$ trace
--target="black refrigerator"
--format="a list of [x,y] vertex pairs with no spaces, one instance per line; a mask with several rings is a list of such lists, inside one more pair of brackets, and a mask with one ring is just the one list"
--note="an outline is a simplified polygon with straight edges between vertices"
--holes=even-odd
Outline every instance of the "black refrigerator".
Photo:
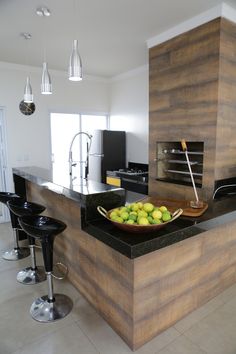
[[124,169],[126,166],[126,132],[122,131],[98,130],[92,131],[92,143],[90,152],[89,163],[89,179],[104,183],[106,183],[106,172],[107,170],[111,171],[115,170]]

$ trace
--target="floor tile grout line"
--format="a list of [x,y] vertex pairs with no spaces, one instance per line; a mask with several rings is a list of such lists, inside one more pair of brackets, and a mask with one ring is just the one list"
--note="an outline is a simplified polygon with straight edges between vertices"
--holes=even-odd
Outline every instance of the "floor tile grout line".
[[[181,334],[183,334],[189,330],[195,325],[202,321],[202,320],[207,318],[208,316],[212,314],[216,311],[218,310],[226,304],[227,303],[225,303],[221,300],[222,303],[210,312],[202,317],[200,318],[202,319],[200,319],[194,323],[192,325],[182,332],[179,331],[181,330],[178,330],[175,326],[178,322],[172,326]],[[195,310],[184,317],[183,319],[195,312],[197,309]],[[180,322],[182,320],[181,318]]]
[[81,331],[86,337],[93,346],[98,353],[99,354],[101,354],[100,351],[91,340],[85,332],[79,325],[78,323],[79,319],[78,321],[75,321],[76,325],[78,326]]
[[[177,338],[180,338],[182,334],[181,334],[177,331],[179,334],[177,337],[173,338],[173,340],[172,340],[168,343],[165,345],[160,349],[156,352],[153,354],[157,354],[161,352],[160,351],[164,349],[169,345],[174,342]],[[168,329],[173,328],[173,326],[171,327]],[[161,334],[162,333],[159,334],[160,336]],[[161,332],[163,333],[165,332]]]
[[197,346],[204,354],[209,354],[206,350],[200,347],[199,344],[193,341],[189,338],[183,334],[183,336],[193,344]]
[[[53,333],[54,334],[59,331],[66,327],[70,326],[71,325],[76,324],[74,320],[72,322],[52,331],[50,333],[46,333],[41,335],[34,340],[27,342],[26,342],[16,350],[10,354],[13,354],[20,350],[21,350],[25,347],[34,343],[46,337],[50,337]],[[44,323],[39,323],[40,325],[44,325]],[[49,325],[53,325],[53,323],[52,323]]]

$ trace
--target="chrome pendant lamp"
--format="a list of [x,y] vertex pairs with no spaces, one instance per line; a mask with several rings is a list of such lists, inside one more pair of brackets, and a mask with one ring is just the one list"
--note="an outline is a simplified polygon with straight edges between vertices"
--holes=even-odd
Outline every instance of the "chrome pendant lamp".
[[43,65],[43,69],[41,85],[41,94],[47,95],[52,94],[52,86],[51,79],[50,75],[48,71],[47,62],[44,62]]
[[[71,81],[81,81],[83,77],[82,72],[82,61],[79,53],[78,44],[78,40],[74,38],[72,46],[72,51],[70,57],[68,71],[68,79]],[[76,15],[78,11],[77,12],[78,9],[76,8],[78,3],[77,2],[76,0],[73,0],[73,6],[74,22],[73,20],[74,26],[77,22],[77,17]],[[76,28],[74,28],[74,32],[76,32]]]
[[[28,74],[26,81],[26,84],[24,90],[24,96],[23,101],[27,103],[32,103],[33,101],[33,96],[32,89],[30,81],[30,78]],[[31,34],[29,33],[23,32],[25,33],[21,33],[21,36],[26,40],[28,40],[32,38]]]
[[71,55],[70,57],[68,74],[69,76],[69,80],[74,81],[81,81],[82,79],[82,63],[78,48],[78,40],[74,40],[73,42],[73,46]]
[[[44,56],[43,69],[41,83],[41,94],[45,95],[49,95],[52,94],[52,87],[51,78],[48,70],[48,66],[46,60],[46,51],[44,47]],[[50,17],[51,13],[51,12],[48,8],[44,7],[40,7],[36,9],[36,14],[41,17]]]
[[24,91],[24,102],[28,103],[32,103],[33,101],[32,87],[31,87],[29,75],[26,80],[26,83]]

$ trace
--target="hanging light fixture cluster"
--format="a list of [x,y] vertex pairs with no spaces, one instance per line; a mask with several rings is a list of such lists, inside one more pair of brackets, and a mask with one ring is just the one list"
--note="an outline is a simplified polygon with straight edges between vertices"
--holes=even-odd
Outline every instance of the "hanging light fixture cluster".
[[[82,72],[82,61],[79,53],[78,44],[78,39],[73,40],[72,51],[71,56],[70,54],[68,73],[68,77],[70,81],[81,81],[83,77]],[[42,77],[41,84],[41,94],[48,95],[52,94],[52,86],[51,77],[49,73],[48,66],[46,59],[46,51],[44,48],[44,57]],[[24,91],[24,102],[29,103],[33,102],[33,97],[32,88],[30,82],[30,78],[28,74]],[[40,7],[36,9],[36,14],[41,17],[50,17],[51,12],[48,8],[44,7]],[[30,33],[22,33],[23,38],[27,40],[31,39],[32,37]]]

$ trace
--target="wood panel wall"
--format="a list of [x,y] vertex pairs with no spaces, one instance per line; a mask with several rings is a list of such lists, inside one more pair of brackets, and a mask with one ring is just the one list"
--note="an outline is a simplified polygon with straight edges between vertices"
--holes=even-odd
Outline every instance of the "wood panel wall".
[[174,197],[188,199],[193,199],[193,191],[191,187],[186,187],[182,185],[172,184],[156,181],[156,141],[179,141],[183,138],[190,141],[204,141],[204,156],[203,185],[198,190],[201,198],[208,200],[212,198],[215,180],[236,177],[236,142],[235,138],[236,130],[236,48],[236,24],[222,18],[218,18],[150,49],[149,55],[150,75],[149,97],[150,101],[149,127],[149,166],[150,170],[149,191],[150,196],[157,195],[163,197]]
[[216,128],[218,100],[219,62],[220,40],[220,19],[217,19],[167,41],[149,50],[149,105],[150,109],[149,118],[149,167],[150,171],[149,192],[151,196],[173,197],[189,199],[193,198],[192,188],[158,181],[155,180],[156,176],[156,141],[179,141],[184,138],[188,141],[204,141],[204,169],[203,186],[199,191],[202,198],[207,199],[212,194],[213,188],[216,140]]
[[215,180],[226,178],[236,177],[236,138],[235,140],[236,132],[236,24],[223,18],[221,19],[220,56],[219,85],[219,96],[218,109],[217,130],[216,157]]
[[40,203],[47,207],[45,214],[63,220],[67,225],[67,229],[55,238],[55,250],[56,258],[66,263],[69,267],[69,279],[72,283],[95,308],[134,351],[192,311],[202,305],[225,289],[236,281],[236,222],[230,223],[188,239],[132,260],[124,256],[81,230],[80,225],[80,209],[77,203],[37,185],[27,182],[27,199]]

